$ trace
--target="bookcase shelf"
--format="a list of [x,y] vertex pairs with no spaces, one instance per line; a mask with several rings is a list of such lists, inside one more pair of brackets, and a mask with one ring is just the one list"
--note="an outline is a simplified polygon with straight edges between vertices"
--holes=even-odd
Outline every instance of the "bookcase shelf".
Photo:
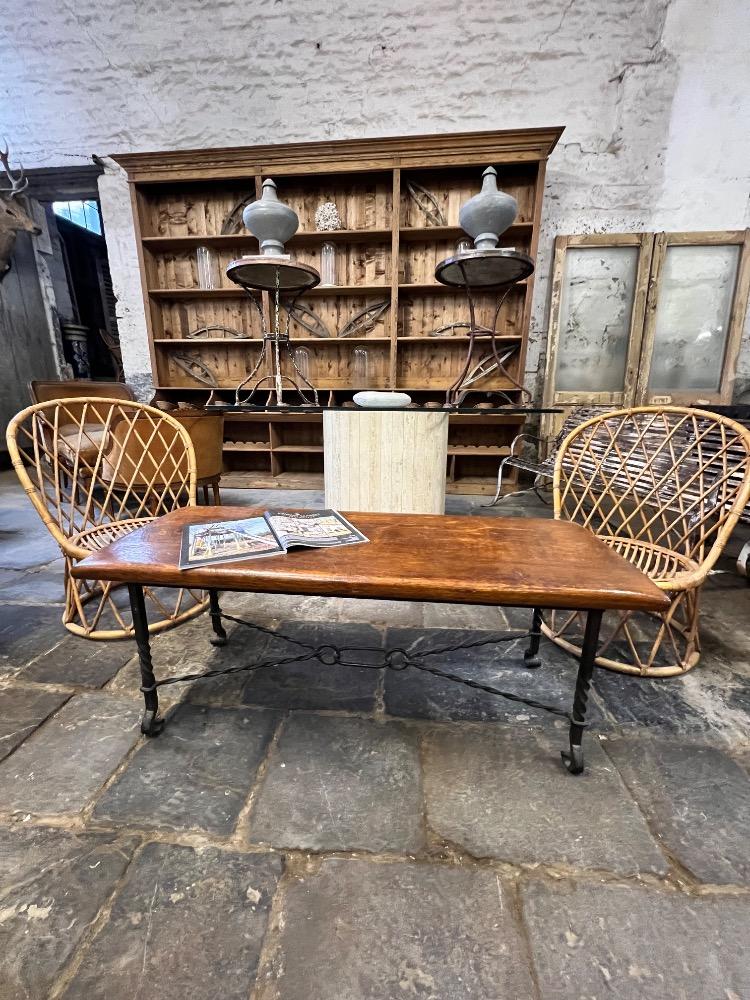
[[[226,279],[225,266],[237,256],[258,253],[257,241],[243,228],[236,208],[259,194],[265,177],[277,180],[279,197],[298,213],[301,228],[286,247],[300,261],[319,268],[321,244],[332,241],[337,247],[337,285],[317,287],[301,297],[300,303],[317,314],[331,336],[315,338],[293,318],[289,329],[293,342],[309,351],[310,376],[323,402],[343,405],[361,388],[404,388],[418,405],[439,402],[465,364],[466,332],[430,337],[430,331],[469,319],[464,292],[435,283],[435,264],[455,252],[457,241],[467,237],[458,224],[459,206],[480,189],[482,169],[492,163],[498,170],[498,185],[518,199],[518,220],[501,237],[500,244],[536,256],[546,161],[563,130],[555,127],[525,130],[209,150],[130,154],[117,157],[130,180],[154,381],[161,399],[200,405],[211,391],[173,362],[176,354],[188,355],[209,367],[226,399],[252,368],[261,346],[260,317],[244,292]],[[323,489],[322,419],[319,414],[276,413],[228,414],[225,423],[225,472],[221,483],[227,486]],[[458,414],[450,418],[446,489],[450,492],[494,493],[498,463],[523,424],[523,415],[488,414],[477,408],[476,414]],[[495,373],[476,384],[476,402],[493,389],[521,401],[516,383],[523,380],[534,276],[516,286],[503,305],[497,325],[500,347],[518,345],[506,364],[510,379]],[[196,248],[209,246],[216,254],[221,286],[213,289],[198,288]],[[337,336],[355,315],[377,303],[388,303],[372,328],[350,337]],[[329,232],[315,231],[315,209],[324,201],[335,202],[345,228]],[[413,182],[433,194],[445,225],[433,225],[409,191]],[[493,321],[496,296],[488,292],[477,297],[477,322],[486,325]],[[359,385],[352,355],[358,347],[368,351],[368,386]],[[243,336],[187,336],[210,325],[239,331]],[[231,218],[237,219],[234,232],[224,233]]]

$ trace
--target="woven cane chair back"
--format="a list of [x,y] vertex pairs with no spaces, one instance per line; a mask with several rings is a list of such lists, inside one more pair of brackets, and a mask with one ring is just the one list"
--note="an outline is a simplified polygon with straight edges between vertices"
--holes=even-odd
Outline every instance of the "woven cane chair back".
[[[571,432],[561,446],[556,459],[553,484],[555,516],[581,523],[598,535],[613,539],[632,539],[647,545],[656,560],[667,550],[677,554],[684,568],[699,563],[703,576],[719,556],[750,496],[750,431],[728,418],[700,410],[675,407],[645,407],[606,413],[589,420]],[[642,566],[652,577],[660,575],[656,565]]]
[[10,423],[7,434],[8,446],[15,469],[39,515],[65,551],[81,559],[89,548],[104,544],[118,535],[117,524],[162,515],[183,506],[195,504],[196,477],[195,458],[189,435],[180,423],[161,411],[141,403],[101,398],[71,398],[36,404],[19,413]]

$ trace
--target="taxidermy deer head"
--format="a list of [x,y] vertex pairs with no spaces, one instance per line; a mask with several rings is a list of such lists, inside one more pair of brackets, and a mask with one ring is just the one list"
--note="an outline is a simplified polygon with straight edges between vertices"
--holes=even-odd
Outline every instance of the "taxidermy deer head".
[[9,151],[6,144],[5,150],[0,150],[0,165],[3,169],[0,173],[0,282],[10,269],[10,261],[18,230],[38,234],[40,230],[28,213],[27,209],[18,198],[28,185],[28,179],[25,179],[22,167],[14,174],[9,165]]

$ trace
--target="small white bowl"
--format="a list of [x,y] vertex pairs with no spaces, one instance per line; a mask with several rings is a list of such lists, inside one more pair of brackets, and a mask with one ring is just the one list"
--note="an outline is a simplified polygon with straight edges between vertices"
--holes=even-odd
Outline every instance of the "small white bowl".
[[411,398],[408,394],[400,392],[382,391],[362,391],[357,393],[353,396],[353,400],[358,406],[370,408],[405,408],[410,404]]

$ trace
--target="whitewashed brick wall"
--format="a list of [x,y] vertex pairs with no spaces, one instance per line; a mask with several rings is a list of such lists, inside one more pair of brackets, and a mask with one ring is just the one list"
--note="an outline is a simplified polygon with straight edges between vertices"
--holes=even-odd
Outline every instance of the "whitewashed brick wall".
[[[746,57],[750,8],[745,0],[499,0],[422,0],[410,4],[393,0],[211,0],[65,0],[59,3],[0,0],[0,126],[28,167],[65,165],[119,152],[566,124],[563,140],[549,164],[528,365],[529,386],[539,390],[538,367],[544,351],[552,239],[560,232],[742,228],[750,224],[750,62]],[[123,178],[111,163],[100,187],[128,379],[146,386],[150,371],[129,201]],[[750,386],[750,324],[740,360],[740,378]]]

